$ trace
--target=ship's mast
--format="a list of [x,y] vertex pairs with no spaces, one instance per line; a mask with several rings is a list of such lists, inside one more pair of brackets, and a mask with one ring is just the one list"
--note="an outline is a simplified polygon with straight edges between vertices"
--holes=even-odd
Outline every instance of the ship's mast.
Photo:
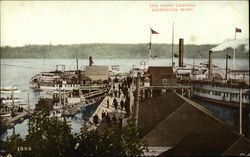
[[172,24],[172,69],[174,65],[173,64],[173,57],[174,51],[173,53],[174,43],[174,21]]
[[208,79],[211,80],[213,76],[212,75],[213,68],[212,59],[212,52],[210,49],[209,53],[209,57],[208,66]]
[[[236,41],[236,36],[237,32],[240,33],[241,33],[241,29],[237,28],[235,28],[234,40]],[[233,56],[234,60],[233,63],[234,61],[233,67],[235,71],[235,63],[236,65],[235,58],[236,48],[234,48],[234,51]]]
[[226,58],[226,71],[225,78],[227,81],[228,77],[228,59],[230,59],[230,57],[227,53]]
[[[232,49],[234,50],[233,55],[233,60],[234,58],[233,63],[233,68],[235,71],[235,58],[236,48]],[[235,33],[234,40],[236,40],[236,30]]]
[[77,48],[76,51],[76,69],[78,72],[78,61]]
[[148,55],[149,59],[149,63],[150,62],[152,54],[152,32],[150,27],[150,37],[149,50],[149,57]]

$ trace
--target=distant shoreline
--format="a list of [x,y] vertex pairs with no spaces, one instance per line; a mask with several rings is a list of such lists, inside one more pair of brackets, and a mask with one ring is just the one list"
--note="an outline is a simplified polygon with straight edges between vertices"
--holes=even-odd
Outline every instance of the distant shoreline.
[[[12,59],[22,59],[26,58],[41,59],[45,58],[48,59],[72,59],[76,57],[86,59],[90,56],[101,59],[112,59],[139,58],[144,59],[148,58],[149,46],[148,42],[143,44],[86,44],[64,45],[28,45],[21,47],[11,47],[7,46],[1,47],[1,58]],[[184,58],[208,58],[208,51],[217,45],[184,45]],[[158,58],[172,58],[172,44],[152,44],[152,55]],[[226,54],[233,56],[233,51],[230,47],[222,51],[213,53],[213,58],[225,58]],[[245,52],[244,46],[239,46],[236,50],[236,58],[249,58],[249,51]],[[179,49],[179,45],[175,43],[174,48],[174,54],[178,54]]]

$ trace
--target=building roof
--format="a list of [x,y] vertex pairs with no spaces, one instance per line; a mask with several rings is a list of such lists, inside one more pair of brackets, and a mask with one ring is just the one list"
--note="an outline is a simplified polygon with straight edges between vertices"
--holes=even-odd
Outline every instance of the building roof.
[[107,66],[99,66],[95,65],[93,66],[87,66],[85,72],[85,76],[88,77],[93,80],[107,80],[109,76],[109,67]]
[[155,78],[170,77],[172,77],[173,71],[172,67],[168,66],[149,66],[148,71],[148,73],[154,77]]
[[149,146],[158,147],[173,147],[172,149],[162,153],[161,155],[224,155],[222,154],[231,155],[240,155],[237,147],[241,147],[240,152],[245,152],[250,145],[249,141],[233,129],[233,127],[217,117],[211,112],[204,107],[194,102],[175,93],[167,93],[166,95],[157,97],[153,99],[145,99],[140,105],[138,123],[139,130],[143,137],[143,141],[145,139]]

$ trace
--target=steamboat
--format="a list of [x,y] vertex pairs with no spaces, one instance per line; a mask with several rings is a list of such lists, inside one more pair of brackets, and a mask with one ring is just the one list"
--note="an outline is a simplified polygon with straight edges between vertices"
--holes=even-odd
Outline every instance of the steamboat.
[[[50,92],[62,90],[69,91],[81,89],[92,90],[96,90],[100,88],[104,88],[109,84],[107,84],[110,79],[118,78],[122,78],[126,75],[125,73],[121,73],[120,70],[119,65],[113,65],[109,67],[107,66],[101,66],[93,65],[92,57],[89,57],[89,66],[88,66],[83,70],[78,70],[78,68],[75,70],[70,70],[66,71],[65,69],[65,65],[56,65],[56,70],[48,72],[42,72],[32,77],[30,83],[30,88],[35,89],[33,90],[38,90]],[[98,73],[99,76],[94,76]],[[78,61],[77,64],[78,66]]]
[[230,59],[230,55],[226,55],[226,69],[221,68],[213,64],[212,59],[212,55],[214,52],[210,50],[208,53],[208,61],[204,63],[200,63],[200,66],[196,66],[192,65],[193,66],[184,65],[183,58],[183,39],[179,39],[179,66],[174,68],[175,73],[178,80],[179,84],[193,86],[193,97],[209,102],[233,107],[238,107],[241,101],[243,108],[249,103],[249,93],[250,95],[249,86],[249,70],[230,70],[228,67],[228,59]]
[[[216,52],[210,50],[208,53],[208,61],[198,64],[200,65],[184,64],[184,39],[180,38],[179,41],[179,54],[174,54],[172,51],[172,65],[167,68],[171,68],[173,72],[172,79],[176,79],[177,85],[182,86],[193,86],[192,97],[196,98],[203,101],[209,102],[214,104],[223,105],[231,107],[239,107],[239,104],[242,103],[242,107],[244,108],[249,105],[249,99],[250,94],[249,85],[249,70],[230,70],[228,64],[229,55],[225,55],[226,63],[226,68],[222,68],[217,66],[213,64],[212,60],[212,54]],[[149,61],[142,61],[139,66],[134,66],[130,72],[130,76],[135,77],[139,71],[144,80],[144,85],[151,86],[153,85],[152,77],[149,73],[149,68],[153,66],[149,65],[152,52],[151,51],[151,40],[150,42],[149,57]],[[159,80],[163,82],[163,85],[167,80],[166,76],[162,73]],[[179,61],[179,65],[175,65],[173,61],[173,57],[178,57]],[[160,67],[164,68],[163,66]]]

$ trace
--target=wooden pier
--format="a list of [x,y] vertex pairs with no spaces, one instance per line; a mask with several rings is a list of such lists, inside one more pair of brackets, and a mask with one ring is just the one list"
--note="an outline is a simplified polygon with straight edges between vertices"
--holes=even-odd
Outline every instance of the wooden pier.
[[25,111],[15,116],[8,119],[8,122],[11,123],[15,122],[21,119],[22,118],[27,117],[25,116],[29,115],[29,113]]
[[[81,86],[80,85],[79,90],[86,90],[90,91],[95,90],[99,90],[99,89],[103,87],[101,86]],[[103,88],[105,88],[104,86]]]
[[[133,80],[132,83],[129,89],[130,105],[130,109],[131,113],[130,118],[138,118],[137,115],[139,113],[135,113],[139,110],[139,104],[137,108],[135,103],[139,103],[140,99],[144,99],[147,94],[147,98],[151,98],[160,91],[160,92],[164,91],[166,92],[171,91],[180,93],[182,95],[186,95],[187,97],[191,97],[193,89],[192,86],[139,86],[140,92],[136,93],[136,84]],[[118,105],[118,110],[115,110],[113,103],[114,97],[109,97],[110,93],[112,93],[112,89],[110,89],[108,93],[109,93],[102,101],[90,118],[86,124],[89,128],[88,129],[90,130],[95,129],[99,126],[94,124],[93,119],[94,116],[97,115],[99,119],[99,123],[101,120],[102,112],[105,111],[109,113],[109,115],[114,113],[117,114],[118,112],[118,115],[123,117],[122,124],[122,126],[126,126],[128,118],[124,118],[125,112],[126,114],[125,110],[123,110],[119,109],[120,105]],[[122,99],[124,99],[123,94],[120,98],[116,98],[119,103]],[[116,90],[119,83],[115,83],[115,88]],[[109,107],[107,107],[107,100],[109,100]],[[139,96],[139,100],[138,98],[135,97]]]
[[85,99],[86,99],[96,96],[103,94],[108,91],[107,87],[106,89],[100,89],[96,91],[90,92],[83,95]]
[[15,116],[14,117],[10,117],[6,118],[6,124],[3,125],[5,126],[12,126],[19,121],[22,121],[28,117],[33,114],[33,111],[28,111],[24,110],[23,112],[19,113]]
[[[124,117],[125,115],[125,109],[121,110],[120,105],[118,105],[118,109],[116,111],[113,104],[114,96],[112,97],[109,96],[110,92],[111,94],[112,89],[110,89],[107,96],[105,96],[105,97],[99,105],[96,110],[89,119],[86,125],[88,128],[88,130],[92,130],[97,128],[99,126],[94,124],[93,119],[94,116],[97,115],[99,119],[99,125],[102,120],[101,118],[102,116],[102,112],[105,111],[110,115],[115,114],[119,116]],[[116,98],[119,103],[120,103],[121,99],[125,99],[124,98],[122,94],[119,98]],[[118,87],[118,83],[115,84],[116,90]],[[107,100],[109,100],[109,105],[107,105]],[[126,121],[124,118],[123,121]],[[122,123],[125,124],[125,122]]]

